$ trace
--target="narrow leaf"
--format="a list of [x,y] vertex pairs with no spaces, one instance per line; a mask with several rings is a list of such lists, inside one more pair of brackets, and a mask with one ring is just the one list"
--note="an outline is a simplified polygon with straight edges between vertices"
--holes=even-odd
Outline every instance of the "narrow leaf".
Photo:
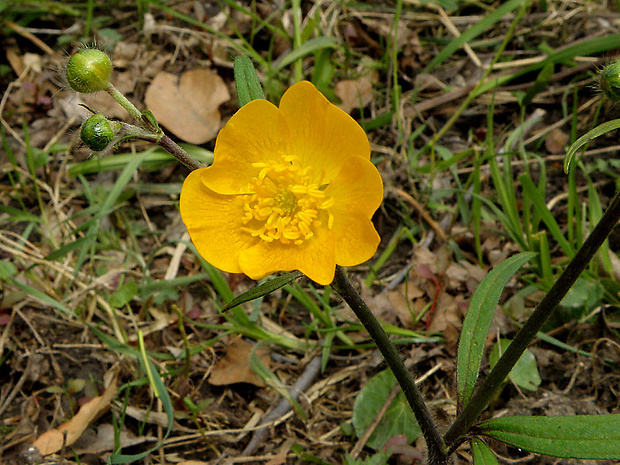
[[581,137],[571,145],[567,151],[564,161],[564,169],[565,173],[568,173],[570,168],[571,163],[574,156],[578,150],[593,139],[612,131],[620,128],[620,119],[617,119],[608,121],[594,128]]
[[475,439],[471,441],[473,461],[474,465],[498,465],[497,459],[490,448],[480,439]]
[[575,252],[573,247],[565,237],[551,212],[548,208],[543,197],[529,176],[524,174],[518,178],[523,188],[524,193],[532,203],[533,208],[543,221],[547,227],[566,255],[570,257],[574,256]]
[[482,433],[485,435],[530,452],[563,458],[598,460],[620,460],[620,414],[564,416],[557,417],[518,416],[499,418],[488,420],[481,425]]
[[239,106],[243,106],[253,100],[258,99],[266,99],[252,61],[246,56],[237,56],[234,60],[234,74]]
[[166,430],[160,442],[149,449],[140,453],[129,455],[120,454],[116,449],[108,459],[110,464],[125,464],[135,462],[155,452],[164,445],[166,440],[172,431],[174,416],[174,411],[171,400],[168,394],[166,387],[161,378],[157,366],[151,360],[146,357],[139,357],[138,359],[144,370],[151,374],[150,381],[152,389],[161,402],[167,417],[167,421]]
[[264,296],[288,284],[303,275],[299,272],[291,272],[267,281],[260,285],[238,296],[230,301],[221,311],[224,312],[244,303]]
[[495,267],[482,281],[476,289],[470,303],[463,325],[458,351],[457,374],[457,386],[460,404],[465,404],[471,397],[478,377],[486,340],[493,316],[503,290],[509,280],[522,266],[537,254],[533,252],[526,252],[514,256]]
[[332,37],[317,37],[317,38],[309,40],[300,47],[295,49],[282,58],[280,62],[274,67],[278,72],[297,60],[315,52],[328,48],[337,48],[338,46],[337,41]]

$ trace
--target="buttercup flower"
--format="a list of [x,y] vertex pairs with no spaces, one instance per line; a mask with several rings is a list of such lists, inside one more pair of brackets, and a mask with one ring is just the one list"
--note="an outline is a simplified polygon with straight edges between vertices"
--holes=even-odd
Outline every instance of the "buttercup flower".
[[305,81],[293,85],[282,97],[279,108],[265,100],[254,100],[241,108],[219,133],[214,151],[214,161],[211,166],[192,171],[184,182],[180,199],[181,216],[198,251],[209,263],[226,272],[244,273],[254,280],[275,272],[298,270],[319,284],[328,285],[333,279],[336,265],[353,266],[370,259],[376,251],[380,238],[370,219],[382,201],[383,189],[381,178],[376,168],[370,161],[370,147],[366,134],[350,116],[329,102],[311,83]]

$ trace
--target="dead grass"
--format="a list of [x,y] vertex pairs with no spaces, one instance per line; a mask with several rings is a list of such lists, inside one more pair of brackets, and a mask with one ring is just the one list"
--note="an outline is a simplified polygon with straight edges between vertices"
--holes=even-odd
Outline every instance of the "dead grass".
[[[140,143],[124,144],[119,151],[135,155],[119,169],[106,172],[104,163],[76,177],[69,174],[69,167],[91,156],[75,138],[82,119],[80,102],[111,117],[128,118],[107,95],[77,96],[64,85],[58,72],[84,27],[85,5],[74,5],[79,15],[59,9],[59,3],[41,3],[31,17],[26,6],[9,3],[2,39],[6,61],[0,65],[3,148],[0,152],[0,452],[4,464],[104,463],[114,448],[114,429],[122,430],[123,454],[136,454],[164,441],[143,463],[341,463],[347,453],[362,451],[360,458],[373,454],[351,431],[352,408],[362,385],[384,367],[353,318],[337,299],[303,281],[296,294],[287,288],[230,316],[218,312],[225,300],[255,285],[242,276],[222,275],[195,257],[177,211],[178,194],[187,169],[171,163],[155,164]],[[384,240],[377,259],[385,258],[364,293],[381,318],[394,326],[393,335],[402,337],[401,353],[419,376],[428,375],[421,386],[438,419],[447,425],[455,412],[455,349],[468,297],[489,268],[519,249],[489,209],[479,222],[480,248],[477,252],[474,221],[463,193],[490,131],[493,144],[500,149],[520,123],[518,99],[534,84],[540,69],[520,74],[558,50],[619,32],[620,15],[612,2],[554,1],[534,2],[490,75],[501,82],[479,93],[431,151],[428,145],[478,84],[515,16],[511,12],[440,62],[434,62],[449,41],[479,23],[501,4],[468,4],[449,12],[431,3],[406,0],[397,22],[392,2],[302,2],[301,36],[305,42],[318,37],[333,37],[336,47],[318,48],[295,64],[277,69],[291,49],[294,24],[290,2],[252,2],[245,12],[220,3],[179,1],[164,9],[138,2],[95,4],[93,25],[99,46],[109,51],[115,65],[114,82],[141,109],[151,81],[163,71],[178,76],[190,70],[209,69],[217,73],[233,97],[232,56],[252,49],[268,96],[275,100],[294,78],[295,65],[331,98],[344,100],[352,115],[368,127],[374,157],[386,184],[385,204],[374,220]],[[617,296],[611,295],[594,309],[595,318],[560,322],[551,333],[557,338],[600,359],[572,353],[541,342],[534,349],[543,383],[537,392],[519,392],[509,384],[495,406],[497,412],[540,414],[619,412]],[[557,196],[555,214],[565,229],[567,181],[560,169],[565,141],[590,129],[597,110],[599,121],[617,115],[617,108],[600,107],[592,88],[594,68],[616,55],[620,42],[602,52],[558,60],[546,85],[526,109],[526,117],[539,110],[545,116],[527,131],[523,147],[547,161],[547,201]],[[329,354],[325,369],[308,380],[299,401],[305,419],[293,410],[270,422],[264,439],[242,455],[269,410],[281,400],[277,392],[248,371],[249,350],[232,357],[229,351],[242,337],[253,346],[259,341],[268,354],[264,361],[285,387],[293,385],[316,357]],[[167,389],[174,411],[173,431],[165,438],[168,419],[162,398],[155,395],[139,354],[139,334]],[[531,294],[499,314],[493,333],[508,337],[539,295]],[[81,438],[41,458],[32,448],[37,438],[64,425]],[[595,167],[596,160],[613,160],[618,145],[610,138],[590,147],[583,160]],[[603,202],[615,187],[615,164],[592,173]],[[498,445],[498,454],[525,463],[577,463],[530,457]],[[497,191],[484,165],[480,171],[482,196],[493,201]],[[531,271],[523,280],[511,282],[508,297],[540,279]],[[328,330],[303,296],[319,307],[344,337]],[[219,107],[224,121],[237,109],[234,97]],[[85,422],[74,421],[82,406],[95,409]],[[354,270],[360,281],[370,274],[368,265]],[[59,46],[59,37],[74,32],[76,40]],[[437,302],[428,327],[423,312]],[[465,447],[455,460],[468,464],[469,453]],[[209,381],[215,370],[224,380],[219,386]],[[561,263],[563,256],[551,240],[554,259]],[[488,106],[493,106],[493,127],[487,127]],[[113,391],[97,408],[93,399]],[[514,159],[515,174],[527,163]],[[406,455],[391,460],[407,463]]]

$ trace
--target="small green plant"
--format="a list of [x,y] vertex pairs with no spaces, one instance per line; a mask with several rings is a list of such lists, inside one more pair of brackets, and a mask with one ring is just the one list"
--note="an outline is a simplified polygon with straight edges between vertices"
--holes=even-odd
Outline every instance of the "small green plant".
[[[580,248],[564,243],[570,262],[550,285],[548,291],[512,341],[501,340],[491,356],[493,368],[483,381],[478,379],[491,322],[504,287],[520,268],[537,256],[537,252],[522,252],[498,264],[478,286],[469,304],[458,349],[457,372],[458,413],[451,426],[442,435],[420,391],[388,335],[349,280],[344,267],[359,264],[374,255],[379,239],[369,219],[380,203],[381,182],[369,158],[368,142],[360,126],[330,103],[310,83],[297,83],[286,93],[279,108],[266,101],[252,62],[246,56],[235,59],[235,75],[241,109],[233,118],[234,123],[224,128],[218,138],[212,167],[206,168],[165,135],[149,111],[140,112],[109,83],[109,67],[103,55],[95,54],[103,63],[92,66],[70,68],[69,82],[77,82],[76,91],[91,91],[83,86],[95,73],[96,88],[108,92],[136,118],[137,126],[123,124],[119,130],[125,138],[137,138],[157,143],[192,170],[181,195],[181,213],[200,255],[219,268],[260,279],[279,271],[287,274],[267,280],[254,289],[233,299],[231,290],[220,283],[229,303],[222,311],[227,318],[245,318],[255,337],[264,336],[244,312],[237,313],[239,304],[257,299],[293,282],[303,273],[322,285],[329,285],[347,302],[378,347],[390,369],[372,380],[360,397],[353,423],[360,430],[378,410],[367,398],[377,397],[373,390],[388,392],[396,382],[402,390],[388,420],[400,422],[414,440],[418,427],[427,444],[429,465],[446,465],[457,448],[466,441],[471,443],[475,463],[498,463],[482,438],[493,438],[526,451],[558,457],[620,460],[620,415],[493,418],[481,421],[481,415],[508,379],[517,377],[516,368],[527,374],[518,378],[525,389],[534,388],[540,382],[528,356],[528,347],[593,258],[620,218],[620,195],[616,196]],[[139,340],[139,350],[132,349],[130,354],[138,359],[171,419],[171,405],[156,368]],[[581,138],[568,151],[566,166],[568,170],[573,154],[589,140],[620,126],[619,120],[601,125]],[[95,124],[104,124],[103,137],[97,137],[96,147],[103,150],[114,141],[100,115]],[[607,70],[602,77],[606,94],[615,93],[617,73]],[[376,449],[399,430],[381,430],[385,437],[370,438]],[[329,327],[329,318],[318,309],[314,314]],[[134,460],[138,457],[114,456],[112,463]],[[305,144],[301,153],[291,149],[300,139]],[[329,154],[349,154],[336,164]],[[367,463],[382,463],[385,459],[380,453]],[[298,110],[307,104],[313,119]],[[357,189],[352,181],[362,179],[363,188]],[[249,184],[236,181],[249,173]],[[340,139],[331,132],[336,124]],[[257,133],[257,128],[274,131]],[[75,59],[73,63],[83,64],[85,60]],[[537,186],[528,186],[534,195]],[[545,221],[543,209],[537,213]],[[206,270],[215,269],[207,263]]]

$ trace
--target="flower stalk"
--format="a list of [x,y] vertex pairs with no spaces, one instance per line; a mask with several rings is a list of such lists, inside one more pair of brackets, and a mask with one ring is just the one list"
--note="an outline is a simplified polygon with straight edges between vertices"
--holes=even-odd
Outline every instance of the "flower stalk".
[[337,265],[334,280],[332,285],[354,312],[377,346],[396,378],[407,400],[411,407],[425,438],[428,449],[428,465],[442,465],[447,463],[447,449],[421,393],[412,376],[405,366],[397,350],[380,324],[359,294],[353,287],[348,279],[345,270]]
[[610,205],[599,222],[562,273],[522,327],[488,376],[475,392],[444,437],[446,444],[452,450],[459,446],[462,439],[477,420],[492,398],[494,398],[512,369],[525,350],[536,336],[548,319],[607,238],[620,218],[620,190],[613,199]]

